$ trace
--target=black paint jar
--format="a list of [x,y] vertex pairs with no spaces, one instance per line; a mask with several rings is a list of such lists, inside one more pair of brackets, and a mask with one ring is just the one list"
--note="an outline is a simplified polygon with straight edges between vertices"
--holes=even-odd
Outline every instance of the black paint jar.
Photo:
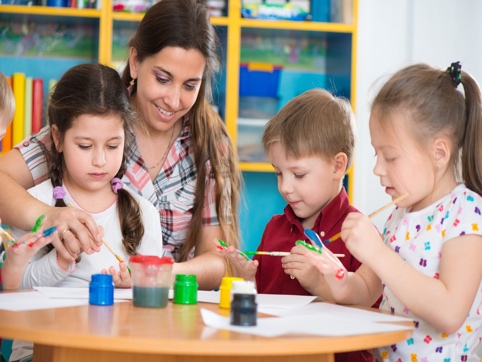
[[230,313],[230,324],[238,326],[257,326],[257,311],[256,294],[239,294],[237,293],[232,295],[232,299]]

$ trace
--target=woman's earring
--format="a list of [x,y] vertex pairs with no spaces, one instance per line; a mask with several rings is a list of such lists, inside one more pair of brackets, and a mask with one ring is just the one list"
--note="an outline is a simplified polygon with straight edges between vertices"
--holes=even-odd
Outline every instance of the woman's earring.
[[132,93],[135,83],[136,79],[132,79],[129,84],[131,85],[128,86],[128,90],[129,94],[133,94]]

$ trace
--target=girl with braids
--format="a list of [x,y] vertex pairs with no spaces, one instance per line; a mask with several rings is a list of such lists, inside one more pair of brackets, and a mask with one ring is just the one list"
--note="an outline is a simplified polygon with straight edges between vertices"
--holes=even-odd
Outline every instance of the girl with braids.
[[[128,94],[117,72],[109,67],[97,64],[83,64],[71,68],[60,79],[49,99],[48,112],[51,140],[49,149],[33,136],[30,142],[38,142],[45,150],[49,167],[49,179],[28,190],[31,195],[48,205],[59,207],[73,206],[89,213],[97,224],[105,231],[105,238],[123,260],[128,260],[129,256],[139,254],[162,255],[162,235],[156,210],[151,203],[124,187],[121,178],[125,170],[125,144],[130,136],[129,131],[132,119]],[[75,261],[70,257],[66,258],[55,250],[44,249],[35,256],[25,272],[21,287],[27,289],[37,286],[54,286],[87,287],[93,273],[107,272],[107,267],[116,260],[107,247],[101,247],[98,253],[83,256],[81,248],[74,253],[80,257]],[[119,264],[119,272],[113,266],[108,270],[113,275],[115,285],[119,287],[131,287],[130,276],[125,262]],[[12,229],[12,235],[18,234],[19,229]],[[59,232],[61,238],[67,229]]]
[[[115,69],[98,64],[83,64],[71,68],[61,77],[49,99],[48,109],[49,135],[46,143],[34,136],[29,140],[44,149],[49,169],[49,179],[28,190],[33,197],[48,205],[68,209],[80,209],[89,214],[105,233],[104,237],[123,260],[128,260],[130,255],[143,254],[162,256],[162,234],[156,209],[149,201],[124,187],[121,179],[125,171],[125,145],[131,136],[132,116],[128,93]],[[124,261],[120,263],[118,271],[112,266],[107,269],[116,260],[107,247],[101,246],[98,252],[87,255],[80,248],[72,252],[76,260],[68,253],[66,257],[55,249],[44,247],[32,258],[25,271],[20,285],[20,289],[30,289],[35,286],[88,287],[93,273],[112,273],[115,287],[131,287],[130,274]],[[10,360],[19,360],[32,354],[32,343],[14,341]],[[61,239],[68,229],[60,224],[59,234]],[[12,230],[14,235],[18,230]]]
[[305,254],[324,275],[334,297],[339,303],[369,306],[383,293],[380,309],[415,320],[414,334],[409,340],[375,350],[375,361],[479,361],[475,350],[482,337],[482,220],[482,128],[481,93],[476,81],[456,62],[444,71],[421,64],[409,66],[395,73],[380,90],[373,103],[369,124],[372,142],[377,159],[374,171],[390,196],[394,199],[407,194],[397,205],[387,220],[381,237],[367,216],[359,213],[349,213],[342,226],[341,237],[352,254],[363,264],[355,273],[348,273],[341,281],[335,278],[336,271],[344,266],[325,249],[321,255],[306,250]]
[[[171,254],[177,262],[174,266],[174,273],[196,274],[200,289],[218,288],[227,270],[225,258],[217,253],[213,240],[220,238],[238,247],[238,208],[241,177],[234,149],[224,124],[208,103],[211,99],[211,79],[219,67],[217,56],[217,37],[209,19],[208,10],[203,1],[189,0],[163,0],[153,5],[144,16],[137,31],[129,43],[129,57],[122,76],[124,87],[129,89],[135,120],[131,130],[133,138],[127,142],[127,166],[122,179],[128,188],[150,201],[157,209],[162,230],[165,251]],[[0,215],[7,224],[26,229],[40,213],[48,215],[47,225],[63,225],[69,230],[64,233],[64,243],[54,243],[59,252],[73,258],[80,249],[89,254],[96,252],[101,244],[99,232],[91,217],[73,208],[48,208],[31,200],[22,189],[31,187],[44,179],[47,173],[43,151],[27,140],[0,159],[0,182],[7,191],[0,194]],[[47,134],[45,129],[38,137]],[[9,213],[3,212],[8,205]]]

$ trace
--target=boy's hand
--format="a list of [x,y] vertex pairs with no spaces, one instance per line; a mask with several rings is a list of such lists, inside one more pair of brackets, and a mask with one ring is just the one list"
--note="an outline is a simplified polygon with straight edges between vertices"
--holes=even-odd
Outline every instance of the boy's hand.
[[223,255],[226,259],[229,266],[230,276],[235,277],[240,277],[247,281],[255,281],[255,277],[257,269],[259,262],[256,260],[247,260],[232,246],[226,247],[220,246],[219,242],[216,238],[213,243],[216,245],[217,251]]
[[120,262],[119,265],[119,271],[116,270],[113,266],[109,267],[109,269],[108,270],[104,269],[100,272],[103,274],[108,274],[112,275],[113,279],[114,286],[118,288],[131,288],[132,286],[132,282],[130,274],[127,268],[127,264],[124,262]]
[[306,257],[303,252],[309,250],[302,246],[294,246],[291,250],[289,255],[281,258],[281,263],[285,273],[291,276],[292,279],[297,279],[303,288],[310,292],[315,287],[324,282],[324,277]]

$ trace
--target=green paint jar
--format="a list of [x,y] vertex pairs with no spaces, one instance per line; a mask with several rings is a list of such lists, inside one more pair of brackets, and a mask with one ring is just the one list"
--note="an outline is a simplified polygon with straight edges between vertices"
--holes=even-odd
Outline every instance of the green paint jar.
[[197,296],[198,284],[196,279],[196,275],[184,274],[177,274],[174,284],[174,294],[173,303],[178,304],[197,304]]

